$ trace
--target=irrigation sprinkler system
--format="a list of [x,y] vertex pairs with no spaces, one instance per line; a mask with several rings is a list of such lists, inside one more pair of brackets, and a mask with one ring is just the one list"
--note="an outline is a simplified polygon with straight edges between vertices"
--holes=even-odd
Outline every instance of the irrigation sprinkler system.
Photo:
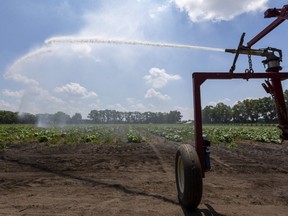
[[[262,49],[251,49],[255,44],[288,18],[288,5],[285,5],[280,9],[275,8],[266,10],[264,14],[264,18],[268,18],[277,17],[274,21],[248,42],[245,47],[244,42],[245,33],[242,34],[237,49],[226,49],[186,45],[176,44],[158,43],[143,41],[135,41],[115,39],[64,37],[58,37],[49,39],[45,41],[46,46],[60,43],[68,43],[72,44],[77,43],[99,43],[137,45],[167,47],[195,49],[212,51],[227,52],[235,55],[231,68],[228,72],[194,72],[192,75],[193,86],[194,108],[195,144],[195,148],[190,144],[182,144],[176,152],[175,167],[176,185],[180,204],[187,209],[195,209],[200,204],[203,190],[203,178],[205,178],[205,172],[210,169],[210,162],[208,149],[210,144],[206,137],[203,137],[201,99],[201,85],[207,80],[212,80],[219,79],[224,80],[240,79],[244,80],[255,79],[264,79],[263,87],[266,92],[271,95],[274,100],[276,112],[278,119],[279,127],[282,131],[281,138],[288,141],[288,119],[281,81],[288,79],[288,72],[280,72],[283,68],[279,65],[282,60],[282,52],[280,49],[269,47]],[[42,49],[29,53],[14,63],[6,75],[8,76],[12,73],[14,67],[28,59],[39,55],[51,51],[50,47],[47,49]],[[251,56],[260,56],[265,58],[262,62],[266,68],[266,72],[254,72],[252,65]],[[235,72],[237,60],[240,54],[248,56],[249,68],[242,72]]]
[[[176,154],[175,168],[176,182],[179,201],[183,207],[190,209],[195,209],[200,204],[202,196],[203,182],[202,180],[205,176],[205,171],[208,171],[210,167],[209,160],[209,154],[205,155],[205,151],[211,143],[203,137],[202,128],[201,99],[201,86],[206,80],[223,79],[229,80],[232,79],[242,79],[246,80],[253,79],[266,79],[262,86],[267,93],[271,94],[274,100],[276,112],[278,119],[279,127],[282,131],[281,138],[288,141],[288,121],[286,108],[281,81],[288,79],[288,72],[279,72],[283,68],[279,65],[282,60],[282,51],[279,49],[269,47],[262,49],[252,49],[251,47],[287,19],[288,19],[288,5],[284,5],[282,9],[277,9],[275,8],[266,10],[264,14],[264,18],[278,17],[273,22],[248,42],[246,46],[243,45],[245,34],[244,32],[242,35],[237,49],[227,49],[224,51],[235,54],[234,60],[229,72],[194,72],[192,75],[193,85],[194,107],[195,144],[195,149],[189,144],[185,144],[181,145]],[[249,68],[241,73],[234,73],[236,68],[236,64],[239,54],[248,55]],[[252,66],[251,55],[261,56],[265,58],[262,62],[266,68],[266,72],[254,72]]]

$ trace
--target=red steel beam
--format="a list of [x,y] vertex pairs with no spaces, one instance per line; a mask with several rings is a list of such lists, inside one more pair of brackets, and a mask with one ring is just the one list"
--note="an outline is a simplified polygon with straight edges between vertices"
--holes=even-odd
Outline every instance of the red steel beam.
[[284,80],[284,79],[288,79],[288,72],[270,73],[264,72],[266,73],[261,72],[247,73],[240,73],[220,72],[195,72],[192,74],[192,78],[195,79],[202,84],[205,80],[210,79],[243,79],[247,80],[252,79],[270,78],[271,79],[276,78]]
[[247,47],[250,48],[261,39],[274,29],[284,21],[286,20],[284,19],[288,19],[288,12],[287,14],[288,9],[288,5],[284,5],[277,19],[275,20],[263,30],[257,35],[247,43]]

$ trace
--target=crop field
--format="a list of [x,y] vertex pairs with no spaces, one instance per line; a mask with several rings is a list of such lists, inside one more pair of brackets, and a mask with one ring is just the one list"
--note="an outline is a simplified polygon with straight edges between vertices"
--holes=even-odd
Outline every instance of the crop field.
[[[176,125],[178,124],[164,125],[159,124],[154,125],[149,125],[79,125],[60,127],[51,127],[43,128],[30,125],[0,125],[0,139],[1,147],[4,148],[10,144],[33,143],[44,143],[48,145],[69,144],[89,143],[100,144],[120,142],[140,142],[145,140],[145,137],[141,137],[141,135],[136,133],[137,130],[141,129],[175,142],[193,142],[194,138],[194,127],[191,125]],[[281,139],[279,138],[280,130],[274,125],[251,126],[245,125],[204,125],[203,130],[203,134],[207,136],[215,144],[219,144],[223,143],[228,144],[232,144],[239,140],[256,141],[266,143],[274,143],[281,144]]]
[[280,131],[275,125],[204,125],[203,134],[207,136],[212,143],[211,150],[211,157],[212,171],[206,173],[204,180],[204,189],[201,204],[196,212],[190,212],[179,205],[177,196],[174,171],[175,155],[178,147],[184,143],[194,144],[194,129],[192,124],[144,124],[94,125],[68,125],[64,127],[50,127],[42,128],[31,125],[0,125],[0,215],[150,215],[275,215],[285,215],[288,211],[288,156],[288,143],[279,139]]
[[[280,134],[280,130],[273,125],[264,125],[260,126],[250,125],[252,126],[246,125],[204,125],[203,130],[203,135],[208,137],[214,144],[232,144],[238,141],[256,141],[266,143],[281,143]],[[150,132],[174,141],[179,142],[193,142],[194,138],[194,127],[191,125],[159,125],[155,126],[151,126],[147,127]]]

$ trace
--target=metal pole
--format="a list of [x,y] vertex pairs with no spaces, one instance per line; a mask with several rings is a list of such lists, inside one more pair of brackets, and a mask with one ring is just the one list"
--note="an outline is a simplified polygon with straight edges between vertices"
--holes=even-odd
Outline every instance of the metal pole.
[[[280,78],[272,78],[271,81],[273,89],[273,94],[275,105],[275,107],[278,119],[279,127],[281,128],[282,132],[282,138],[287,139],[288,137],[288,127],[287,129],[288,124],[287,113],[284,95],[281,80]],[[268,63],[268,67],[266,71],[266,72],[271,73],[278,73],[282,69],[280,65],[280,60],[276,60],[274,59],[270,61],[269,60],[265,62]]]
[[195,141],[195,148],[201,165],[202,171],[202,176],[204,179],[205,175],[205,163],[203,139],[202,128],[202,119],[201,100],[201,91],[200,87],[204,80],[200,79],[202,77],[199,77],[193,76],[193,85],[194,105],[194,121]]

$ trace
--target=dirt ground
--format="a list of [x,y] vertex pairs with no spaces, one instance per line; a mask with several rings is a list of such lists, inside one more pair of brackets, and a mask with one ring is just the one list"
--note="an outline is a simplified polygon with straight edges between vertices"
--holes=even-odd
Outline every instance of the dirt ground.
[[6,151],[0,153],[0,215],[16,216],[21,215],[67,215],[71,216],[82,215],[99,215],[104,216],[119,215],[166,215],[203,215],[207,216],[240,215],[259,215],[264,216],[287,215],[288,209],[288,145],[245,143],[238,143],[237,148],[232,149],[220,145],[211,147],[211,160],[213,171],[206,173],[204,180],[204,189],[201,203],[197,211],[191,212],[181,208],[178,202],[175,182],[174,165],[176,151],[180,144],[167,141],[159,137],[153,137],[143,143],[123,143],[99,145],[86,144],[76,145],[64,145],[56,147],[48,147],[44,145],[28,144],[10,146]]

